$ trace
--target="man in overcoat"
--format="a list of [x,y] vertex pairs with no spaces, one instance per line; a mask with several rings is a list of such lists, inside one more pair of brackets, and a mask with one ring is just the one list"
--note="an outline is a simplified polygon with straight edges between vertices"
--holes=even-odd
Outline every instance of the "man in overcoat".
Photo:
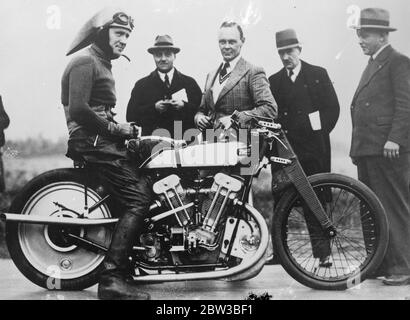
[[4,192],[5,188],[5,184],[4,169],[2,157],[2,149],[5,143],[5,139],[4,130],[7,129],[10,123],[10,120],[4,108],[1,96],[0,97],[0,192]]
[[[287,29],[276,33],[277,50],[284,66],[281,70],[269,78],[271,90],[278,105],[278,121],[282,126],[307,176],[324,172],[331,172],[331,153],[330,134],[337,122],[340,110],[338,99],[331,81],[327,72],[324,68],[312,65],[300,59],[302,46],[297,37],[296,32],[292,29]],[[330,265],[329,259],[330,249],[328,241],[320,240],[316,241],[312,238],[313,256],[320,259],[319,263],[324,266]],[[306,218],[311,235],[321,232],[320,226],[314,219],[310,219],[311,215],[307,214]],[[276,166],[272,164],[272,175],[275,176]]]
[[156,135],[167,135],[172,138],[182,139],[187,130],[195,128],[194,117],[198,109],[202,96],[202,92],[195,80],[191,77],[185,75],[179,71],[174,66],[174,62],[176,58],[176,54],[180,52],[180,48],[174,46],[173,39],[168,35],[162,35],[156,37],[154,46],[150,47],[148,51],[153,57],[157,68],[149,75],[137,81],[131,95],[127,109],[127,121],[134,122],[142,127],[142,134],[146,136],[151,135],[156,131]]
[[370,57],[352,101],[351,110],[353,128],[350,155],[357,167],[359,179],[370,187],[380,199],[387,213],[390,228],[388,249],[382,264],[375,276],[383,276],[388,277],[382,281],[388,285],[405,285],[410,283],[410,193],[409,189],[410,179],[410,141],[409,137],[410,119],[410,59],[392,48],[389,42],[389,33],[397,29],[390,27],[390,16],[387,10],[376,8],[368,8],[361,11],[360,22],[356,28],[360,46],[365,54]]

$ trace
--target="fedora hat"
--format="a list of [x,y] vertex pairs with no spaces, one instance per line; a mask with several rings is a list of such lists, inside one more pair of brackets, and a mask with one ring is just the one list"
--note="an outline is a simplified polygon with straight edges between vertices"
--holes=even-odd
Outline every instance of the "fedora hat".
[[390,15],[388,11],[384,9],[376,8],[366,8],[361,11],[359,23],[357,26],[353,26],[353,28],[358,30],[363,29],[376,29],[383,30],[389,32],[395,31],[398,29],[390,27]]
[[84,48],[93,43],[97,38],[98,34],[102,29],[116,27],[125,29],[131,32],[134,27],[134,21],[132,17],[123,12],[113,8],[107,8],[102,10],[92,17],[81,29],[78,33],[77,36],[70,46],[66,55],[70,55]]
[[301,47],[301,44],[297,38],[297,36],[295,30],[291,29],[285,29],[287,30],[283,30],[276,33],[276,42],[277,50],[283,50],[292,48],[297,47]]
[[147,51],[151,54],[155,53],[156,51],[161,50],[168,49],[176,53],[180,52],[180,48],[174,46],[172,38],[168,35],[160,35],[162,36],[157,36],[155,40],[154,46],[150,47]]

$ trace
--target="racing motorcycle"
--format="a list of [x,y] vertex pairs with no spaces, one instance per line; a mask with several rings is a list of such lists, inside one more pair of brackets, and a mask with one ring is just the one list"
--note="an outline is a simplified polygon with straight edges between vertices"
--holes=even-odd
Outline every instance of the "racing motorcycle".
[[[152,191],[155,197],[145,221],[144,231],[136,241],[129,259],[135,281],[143,283],[215,279],[237,281],[255,277],[263,268],[270,236],[283,268],[295,279],[310,288],[326,290],[343,290],[358,284],[374,272],[383,259],[388,244],[388,226],[385,212],[379,200],[367,186],[350,177],[329,173],[306,176],[280,125],[268,118],[252,117],[250,125],[242,129],[235,113],[232,117],[233,128],[244,133],[240,139],[221,139],[189,143],[157,137],[143,137],[128,141],[128,149],[133,153],[144,145],[155,145],[147,157],[135,165],[152,177]],[[88,165],[75,163],[74,168],[52,170],[35,178],[25,186],[12,203],[9,212],[1,215],[6,222],[6,241],[12,259],[19,270],[33,283],[50,290],[82,290],[97,283],[105,253],[109,246],[114,227],[117,221],[115,202],[98,179],[98,172],[93,172]],[[275,167],[273,188],[276,202],[272,223],[269,227],[261,213],[248,203],[253,182],[268,164]]]

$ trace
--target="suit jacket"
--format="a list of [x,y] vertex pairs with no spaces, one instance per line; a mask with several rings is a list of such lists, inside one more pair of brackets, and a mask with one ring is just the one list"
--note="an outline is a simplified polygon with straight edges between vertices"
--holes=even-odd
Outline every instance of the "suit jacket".
[[4,108],[1,96],[0,97],[0,147],[4,146],[5,143],[4,130],[5,129],[9,126],[10,120]]
[[[243,124],[250,120],[250,115],[260,116],[272,118],[276,118],[277,112],[277,105],[270,91],[268,82],[264,71],[262,68],[254,66],[241,57],[233,70],[226,84],[220,93],[216,102],[214,102],[212,88],[215,80],[219,74],[220,68],[208,74],[206,80],[205,91],[199,108],[199,112],[212,117],[215,125],[217,125],[218,119],[224,116],[229,116],[236,110],[241,112],[238,120]],[[250,111],[248,115],[240,111]]]
[[[319,163],[320,171],[328,173],[331,169],[331,148],[329,134],[334,128],[339,117],[340,108],[337,96],[332,83],[328,75],[327,71],[323,68],[301,61],[302,65],[298,78],[303,81],[311,101],[311,105],[301,104],[297,111],[297,117],[290,118],[285,103],[286,92],[281,91],[281,86],[284,81],[288,81],[288,76],[285,67],[277,73],[269,77],[270,86],[275,99],[278,103],[279,117],[279,123],[286,124],[284,128],[287,133],[290,140],[297,141],[298,145],[303,146],[300,153],[297,145],[293,146],[296,153],[301,160],[308,158],[308,160],[315,159]],[[318,131],[313,131],[309,118],[309,113],[319,111],[322,129]],[[297,129],[288,131],[287,126]],[[311,150],[305,150],[308,144]]]
[[367,67],[354,96],[351,106],[351,113],[353,125],[352,140],[350,153],[351,157],[383,155],[384,146],[387,141],[391,141],[399,144],[401,148],[401,152],[410,152],[410,139],[409,135],[410,121],[410,59],[394,50],[391,46],[387,46]]
[[[194,121],[194,117],[198,109],[202,95],[202,91],[194,79],[183,74],[175,69],[170,89],[167,88],[159,76],[157,71],[152,72],[150,75],[137,81],[133,90],[128,104],[126,117],[128,122],[135,122],[142,127],[142,135],[151,135],[154,130],[159,129],[165,129],[169,131],[172,137],[174,137],[174,121],[182,121],[183,127],[182,135],[185,130],[195,128]],[[155,103],[163,99],[166,95],[176,93],[182,89],[186,89],[188,100],[182,110],[177,111],[173,109],[169,109],[163,113],[159,113],[155,108]],[[184,137],[177,137],[181,139]]]

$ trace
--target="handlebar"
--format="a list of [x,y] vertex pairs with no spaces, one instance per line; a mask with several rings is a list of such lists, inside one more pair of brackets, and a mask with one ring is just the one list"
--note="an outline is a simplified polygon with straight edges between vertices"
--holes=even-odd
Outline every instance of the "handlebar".
[[[251,117],[250,123],[251,121],[251,127],[257,129],[267,129],[271,131],[278,131],[282,129],[282,126],[279,124],[274,122],[274,119],[260,116],[251,115],[245,111],[245,115],[246,114]],[[235,110],[233,114],[231,115],[231,119],[233,123],[233,127],[240,128],[239,117],[239,112]]]

